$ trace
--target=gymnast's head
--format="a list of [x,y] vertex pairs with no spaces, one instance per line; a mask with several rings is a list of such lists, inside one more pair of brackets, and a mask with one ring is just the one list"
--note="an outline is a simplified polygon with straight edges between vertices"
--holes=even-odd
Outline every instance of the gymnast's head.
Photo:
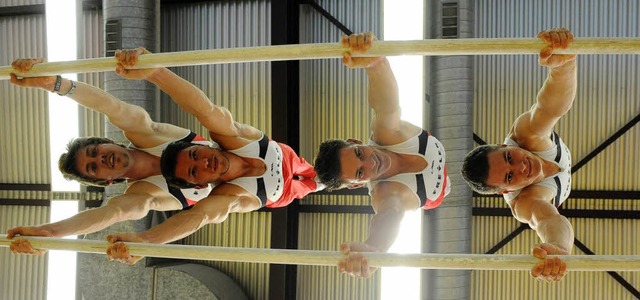
[[502,194],[519,190],[545,179],[542,168],[543,163],[542,158],[525,149],[516,146],[500,145],[493,145],[485,145],[477,147],[467,154],[464,160],[461,173],[464,179],[473,190],[481,194]]
[[202,188],[207,187],[209,183],[219,183],[229,170],[231,164],[228,156],[229,152],[218,149],[205,145],[191,143],[183,141],[177,141],[169,144],[162,154],[161,159],[161,170],[163,175],[170,185],[181,188]]
[[389,169],[391,165],[391,160],[388,151],[372,145],[364,145],[361,141],[354,139],[345,140],[330,140],[326,141],[321,144],[315,160],[314,167],[321,182],[326,185],[328,190],[333,190],[343,188],[355,188],[363,186],[368,182],[384,178],[385,174]]
[[111,184],[123,182],[127,179],[125,173],[131,169],[131,156],[128,148],[109,139],[98,137],[82,137],[74,139],[68,143],[66,150],[60,157],[58,162],[58,166],[65,179],[70,180],[75,180],[85,185],[102,186],[107,186]]

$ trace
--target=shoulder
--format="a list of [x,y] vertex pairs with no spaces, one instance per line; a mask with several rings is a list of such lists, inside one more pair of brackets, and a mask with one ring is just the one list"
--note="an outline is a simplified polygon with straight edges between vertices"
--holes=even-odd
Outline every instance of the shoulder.
[[178,140],[187,136],[192,131],[175,125],[164,123],[158,123],[154,122],[148,132],[134,132],[124,131],[125,137],[134,145],[139,148],[151,148],[161,144]]
[[253,142],[262,140],[266,136],[263,132],[249,125],[239,123],[235,122],[236,130],[234,135],[219,134],[210,130],[209,133],[210,137],[223,148],[227,150],[235,150],[243,147]]
[[207,198],[213,199],[217,202],[227,203],[231,212],[244,212],[256,210],[261,207],[261,201],[257,197],[246,190],[236,185],[227,183],[223,183],[223,184],[216,186]]
[[523,188],[518,195],[507,203],[513,208],[516,206],[528,206],[534,204],[539,201],[552,201],[553,197],[553,192],[547,188],[542,186],[534,185]]
[[374,210],[378,211],[379,209],[383,209],[388,206],[397,206],[401,207],[405,210],[413,210],[418,208],[418,202],[415,194],[405,185],[397,182],[389,181],[379,181],[370,193],[371,195],[372,205],[374,206]]
[[238,197],[236,198],[241,199],[250,199],[254,200],[259,203],[260,201],[257,196],[256,196],[245,189],[237,185],[230,183],[222,183],[214,188],[210,194],[210,195]]
[[375,125],[372,130],[371,139],[376,143],[383,146],[390,145],[398,144],[406,141],[420,133],[422,130],[422,128],[401,119],[399,127],[395,128],[391,128],[380,125]]
[[156,185],[146,181],[138,180],[140,181],[136,181],[129,186],[124,193],[127,194],[148,194],[154,196],[162,196],[169,195],[169,193]]
[[165,123],[158,123],[154,122],[154,126],[152,128],[154,133],[159,136],[168,140],[175,140],[183,138],[191,132],[189,129],[188,129],[171,124]]
[[535,128],[533,128],[531,120],[532,115],[531,111],[527,111],[519,116],[514,123],[507,137],[515,141],[519,147],[531,151],[538,151],[545,150],[554,144],[550,138],[553,131],[546,132],[548,131],[541,132]]

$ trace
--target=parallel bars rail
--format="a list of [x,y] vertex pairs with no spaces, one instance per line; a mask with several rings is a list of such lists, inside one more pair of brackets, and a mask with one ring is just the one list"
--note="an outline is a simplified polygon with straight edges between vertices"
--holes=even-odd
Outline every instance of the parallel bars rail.
[[[278,249],[246,248],[200,246],[165,244],[126,243],[131,255],[181,259],[207,260],[241,262],[260,263],[336,266],[338,261],[345,256],[337,251],[290,250]],[[383,253],[364,253],[368,259],[370,266],[378,267],[402,266],[429,269],[502,270],[529,270],[540,260],[528,255],[497,255],[475,254],[405,254]],[[561,257],[567,264],[567,270],[574,271],[640,271],[640,255],[566,255]],[[108,243],[103,241],[37,237],[20,237],[27,239],[35,249],[64,250],[88,253],[105,254]],[[5,235],[0,235],[0,247],[8,247],[11,242]]]
[[[315,44],[303,44],[217,49],[149,54],[140,57],[135,68],[173,67],[178,66],[266,61],[300,60],[332,58],[341,58],[345,50],[340,43],[319,43]],[[429,56],[444,55],[493,55],[536,54],[545,46],[544,42],[536,38],[505,38],[501,39],[440,39],[405,41],[376,41],[366,55],[353,54],[356,56],[374,56],[419,55]],[[640,54],[640,38],[576,38],[573,44],[565,50],[557,50],[556,53],[573,54]],[[98,58],[36,64],[29,73],[17,75],[30,77],[55,75],[69,73],[80,73],[110,71],[115,70],[116,60],[112,57]],[[0,71],[0,80],[7,79],[13,70],[10,66],[1,66]]]

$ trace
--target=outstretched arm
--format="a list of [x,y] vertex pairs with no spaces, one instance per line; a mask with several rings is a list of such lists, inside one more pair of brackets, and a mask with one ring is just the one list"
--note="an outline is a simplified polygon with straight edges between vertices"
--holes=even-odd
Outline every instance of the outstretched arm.
[[197,118],[201,124],[207,128],[211,134],[216,136],[237,137],[244,137],[257,138],[261,136],[261,132],[253,127],[235,122],[229,110],[221,106],[213,104],[205,94],[197,87],[166,68],[140,70],[126,69],[136,64],[138,56],[150,52],[143,48],[119,51],[116,55],[118,62],[118,66],[116,72],[123,77],[133,79],[145,79],[153,83],[170,96],[183,110]]
[[550,254],[570,254],[571,252],[574,240],[574,234],[572,226],[566,217],[560,215],[557,209],[546,199],[550,199],[549,191],[545,188],[532,186],[523,191],[510,205],[514,216],[520,221],[528,224],[539,236],[543,243],[533,248],[533,255],[544,260],[535,266],[531,271],[531,275],[537,278],[552,281],[560,281],[565,274],[566,270],[566,264],[558,258],[547,258],[546,256]]
[[362,34],[353,34],[349,36],[343,36],[341,42],[344,47],[350,50],[343,55],[343,64],[350,68],[362,68],[367,71],[368,79],[368,102],[374,113],[372,121],[372,139],[380,144],[395,144],[404,141],[408,137],[416,134],[418,127],[407,122],[401,119],[401,110],[399,102],[399,92],[397,82],[388,60],[384,57],[364,57],[358,58],[352,57],[352,53],[365,53],[377,39],[371,32]]
[[[71,217],[57,222],[31,227],[17,227],[10,229],[7,233],[7,238],[12,238],[17,235],[28,236],[39,236],[60,237],[92,233],[106,228],[115,223],[127,220],[135,220],[146,216],[149,210],[174,210],[182,207],[163,191],[156,187],[144,182],[138,182],[130,187],[125,194],[110,199],[107,205],[97,208],[84,211],[77,214]],[[28,254],[35,254],[30,247],[14,252]]]
[[353,276],[368,277],[376,270],[373,268],[369,268],[367,258],[360,253],[351,253],[354,252],[387,252],[396,239],[400,229],[400,225],[405,213],[405,208],[403,207],[401,199],[393,199],[392,197],[398,195],[391,195],[391,197],[387,197],[377,210],[375,215],[372,217],[367,240],[363,243],[348,243],[341,245],[341,251],[348,255],[340,261],[338,267],[340,272],[349,274]]
[[[76,83],[77,88],[74,93],[67,96],[79,104],[104,114],[112,124],[123,130],[125,134],[135,146],[144,147],[151,147],[164,142],[186,135],[187,130],[173,125],[153,122],[148,113],[142,108],[138,106],[129,104],[96,87],[80,82]],[[11,73],[11,83],[20,86],[38,88],[51,92],[53,92],[56,81],[56,76],[41,77],[19,78]],[[12,67],[17,70],[24,73],[29,71],[33,65],[43,61],[43,59],[20,59],[12,62]],[[72,85],[71,81],[63,78],[61,82],[60,93],[65,93],[71,89]]]
[[350,68],[362,68],[367,71],[368,79],[368,103],[375,113],[374,126],[378,125],[391,128],[399,126],[400,118],[400,112],[398,88],[396,80],[388,60],[384,57],[364,57],[356,58],[352,57],[352,53],[365,53],[377,39],[373,33],[369,33],[353,34],[349,36],[343,35],[341,41],[343,47],[348,48],[350,52],[346,52],[343,56],[343,64]]
[[114,234],[107,237],[108,241],[113,244],[107,250],[108,257],[112,260],[117,260],[125,263],[132,264],[136,263],[141,257],[134,257],[129,255],[128,249],[124,243],[118,243],[130,241],[133,242],[156,243],[165,244],[180,239],[192,234],[205,225],[208,224],[220,223],[226,220],[229,214],[233,212],[247,212],[255,210],[259,208],[258,202],[245,196],[229,195],[222,195],[219,190],[213,190],[217,195],[212,194],[208,197],[195,204],[191,209],[183,211],[170,218],[166,221],[144,232],[129,234]]
[[576,55],[553,55],[553,49],[566,49],[573,41],[573,35],[568,29],[555,29],[541,32],[538,36],[549,45],[541,51],[539,58],[540,65],[548,67],[549,71],[547,78],[537,96],[537,102],[522,120],[518,119],[516,127],[516,136],[522,137],[531,136],[538,136],[544,138],[548,138],[558,120],[569,111],[575,98],[577,87],[577,76]]

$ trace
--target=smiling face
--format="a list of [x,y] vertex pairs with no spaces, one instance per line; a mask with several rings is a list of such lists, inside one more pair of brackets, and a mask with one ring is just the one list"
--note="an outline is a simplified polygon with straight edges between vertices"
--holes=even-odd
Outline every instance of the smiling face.
[[389,170],[390,164],[390,157],[383,150],[370,146],[365,146],[358,144],[353,144],[341,149],[339,153],[341,170],[341,178],[346,182],[354,185],[367,183],[367,182],[381,178],[384,173]]
[[195,145],[186,148],[180,151],[177,156],[177,163],[175,169],[175,177],[185,180],[186,182],[198,185],[205,185],[216,182],[229,170],[230,164],[229,160],[222,151],[207,146],[199,145]]
[[126,174],[130,169],[131,163],[130,161],[131,157],[129,151],[125,148],[119,145],[111,143],[93,144],[80,148],[76,153],[76,161],[75,166],[78,172],[83,176],[95,179],[110,181],[117,179],[124,179]]
[[487,156],[489,167],[486,183],[487,185],[500,188],[501,190],[510,192],[524,188],[544,178],[542,170],[542,163],[541,158],[528,151],[521,148],[510,146],[505,146],[489,153]]

